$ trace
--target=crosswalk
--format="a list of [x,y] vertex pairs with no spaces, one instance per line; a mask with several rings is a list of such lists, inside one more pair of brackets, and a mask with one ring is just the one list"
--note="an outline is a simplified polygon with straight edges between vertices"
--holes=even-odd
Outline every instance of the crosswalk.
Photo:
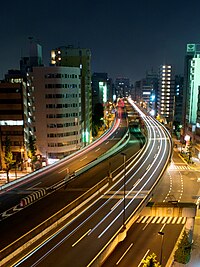
[[136,221],[136,223],[147,224],[151,224],[149,223],[156,224],[185,224],[186,220],[186,217],[171,217],[163,216],[165,217],[159,216],[139,216]]
[[192,168],[190,166],[186,165],[178,165],[172,164],[169,166],[169,170],[181,170],[179,171],[183,170],[182,171],[188,170],[192,170]]

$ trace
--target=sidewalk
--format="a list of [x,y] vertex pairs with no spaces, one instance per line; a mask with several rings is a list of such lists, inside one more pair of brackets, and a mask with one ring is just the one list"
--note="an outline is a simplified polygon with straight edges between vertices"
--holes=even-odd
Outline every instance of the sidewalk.
[[[193,244],[192,249],[191,256],[190,260],[188,264],[182,264],[175,262],[172,265],[172,267],[200,267],[200,209],[197,208],[197,213],[196,213],[194,229],[193,236]],[[194,157],[192,159],[193,164],[190,164],[188,165],[192,167],[192,169],[196,169],[198,172],[200,169],[200,161],[198,158]],[[174,148],[174,151],[175,149],[178,153],[178,148]],[[199,186],[200,188],[200,184],[199,182]],[[200,189],[199,187],[199,191],[200,193]],[[200,195],[199,196],[200,198]]]
[[175,262],[173,263],[172,267],[200,267],[200,212],[198,209],[197,214],[197,215],[195,219],[195,223],[193,237],[193,244],[191,256],[190,260],[188,264],[182,264]]
[[[18,179],[28,174],[29,174],[29,172],[23,171],[24,172],[20,171],[16,171],[18,172],[12,171],[10,171],[9,174],[9,178],[10,182],[14,180]],[[7,176],[6,172],[4,172],[0,171],[0,186],[1,186],[7,183]]]

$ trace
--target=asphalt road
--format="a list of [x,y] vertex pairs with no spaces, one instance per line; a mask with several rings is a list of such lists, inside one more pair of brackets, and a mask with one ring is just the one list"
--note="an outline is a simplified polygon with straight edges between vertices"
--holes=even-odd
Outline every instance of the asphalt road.
[[[123,267],[132,266],[136,267],[142,266],[142,260],[146,258],[147,255],[151,255],[154,252],[157,256],[157,260],[160,261],[161,259],[161,246],[162,248],[162,266],[166,266],[169,257],[184,226],[185,221],[184,218],[175,218],[171,218],[170,223],[166,224],[163,222],[167,222],[166,217],[144,217],[142,216],[136,221],[128,232],[126,239],[118,244],[118,245],[111,255],[101,267],[112,267],[116,266]],[[162,237],[157,233],[161,231],[164,233],[163,240],[163,248],[162,245]]]
[[127,130],[127,126],[126,121],[118,118],[115,122],[113,128],[109,131],[99,140],[93,143],[89,146],[85,148],[77,153],[70,156],[56,164],[47,167],[34,173],[32,173],[25,178],[21,179],[16,183],[0,191],[0,214],[20,203],[20,200],[30,194],[43,188],[48,188],[62,180],[66,177],[68,171],[69,169],[69,174],[72,174],[96,159],[101,156],[115,145],[124,135]]
[[[161,229],[164,235],[162,262],[163,266],[165,266],[177,240],[183,228],[186,218],[179,218],[169,217],[165,219],[167,217],[150,217],[140,216],[136,222],[127,233],[127,237],[124,241],[119,243],[117,247],[102,266],[102,267],[111,266],[142,266],[141,261],[148,255],[155,253],[160,262],[161,246],[161,236],[157,235]],[[175,201],[196,203],[199,196],[199,184],[198,180],[200,169],[200,165],[198,161],[193,164],[187,164],[180,155],[180,151],[176,148],[174,148],[171,162],[164,174],[155,190],[152,198],[152,202],[162,202]],[[187,264],[187,266],[197,266],[199,261],[197,258],[199,254],[197,250],[193,261]],[[199,241],[194,238],[194,248],[199,247]],[[170,220],[170,224],[164,224],[169,220]],[[156,223],[160,221],[162,223]]]
[[18,266],[55,266],[59,264],[59,266],[90,266],[95,257],[121,228],[124,222],[128,221],[133,213],[136,213],[141,206],[149,199],[151,192],[159,180],[166,166],[171,154],[171,142],[168,135],[159,124],[150,117],[142,114],[143,118],[146,123],[149,137],[147,144],[138,156],[131,159],[126,160],[124,167],[117,175],[112,178],[113,184],[108,191],[83,213],[78,215],[76,219],[65,225],[62,231],[56,234],[42,246],[41,246]]
[[[0,249],[2,249],[26,233],[54,214],[79,196],[106,176],[105,172],[100,175],[95,175],[95,179],[91,180],[89,179],[90,175],[90,171],[94,172],[95,168],[94,168],[79,176],[68,184],[67,187],[64,187],[54,192],[26,207],[21,209],[19,208],[10,216],[5,216],[0,222],[1,236]],[[62,162],[45,170],[38,174],[31,174],[30,177],[21,182],[20,181],[4,191],[0,191],[0,210],[3,212],[11,207],[18,204],[22,197],[26,196],[32,192],[48,186],[48,187],[65,177],[65,171],[68,167],[72,172],[84,166],[93,159],[103,154],[112,147],[123,137],[127,130],[126,120],[121,119],[116,121],[116,123],[113,128],[98,141],[77,154],[71,156]],[[134,154],[139,149],[138,146],[133,151]],[[69,192],[68,188],[77,188]],[[137,142],[136,138],[133,139]]]

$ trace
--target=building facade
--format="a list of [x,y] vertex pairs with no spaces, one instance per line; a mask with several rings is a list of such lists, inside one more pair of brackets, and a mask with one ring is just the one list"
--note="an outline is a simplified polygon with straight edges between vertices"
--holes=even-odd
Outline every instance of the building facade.
[[[200,75],[200,44],[187,44],[186,54],[185,58],[184,77],[184,81],[183,104],[183,128],[182,139],[185,139],[185,136],[188,135],[190,136],[191,140],[195,141],[195,137],[196,133],[200,132],[199,129],[199,125],[198,112],[199,102],[198,104],[199,98]],[[199,139],[198,134],[197,135],[197,139]]]
[[130,80],[128,78],[124,77],[117,77],[115,81],[115,94],[117,98],[123,97],[127,97],[131,95],[131,91]]
[[92,76],[92,106],[94,111],[94,108],[97,103],[101,103],[103,106],[108,101],[113,101],[112,84],[112,83],[111,79],[108,78],[108,74],[106,73],[98,73],[94,72]]
[[174,86],[174,74],[173,70],[172,65],[166,64],[165,65],[161,65],[159,69],[159,82],[158,86],[157,103],[157,114],[161,121],[162,121],[166,124],[169,124],[169,127],[173,127],[172,126],[174,118],[175,93]]
[[11,146],[11,150],[16,168],[20,168],[22,171],[25,167],[28,159],[29,139],[30,135],[33,135],[33,109],[32,88],[27,86],[27,79],[21,75],[20,71],[9,71],[7,75],[5,80],[0,83],[0,136],[1,164],[1,168],[5,168],[4,158],[5,146],[5,141],[7,136],[10,141]]
[[81,72],[80,74],[81,78],[81,122],[83,127],[83,131],[82,140],[83,144],[86,145],[92,141],[92,100],[91,77],[91,50],[83,48],[78,48],[71,46],[62,46],[51,51],[51,64],[55,66],[59,66],[76,67],[80,68]]
[[82,138],[83,132],[81,112],[81,87],[80,68],[76,67],[66,67],[52,66],[50,67],[33,67],[32,72],[29,74],[32,75],[34,89],[35,111],[35,132],[37,149],[39,154],[50,159],[60,159],[76,150],[82,146]]
[[180,126],[182,127],[182,123],[183,111],[182,113],[183,107],[183,93],[184,77],[181,75],[176,75],[175,78],[175,106],[174,117],[174,121],[175,125]]

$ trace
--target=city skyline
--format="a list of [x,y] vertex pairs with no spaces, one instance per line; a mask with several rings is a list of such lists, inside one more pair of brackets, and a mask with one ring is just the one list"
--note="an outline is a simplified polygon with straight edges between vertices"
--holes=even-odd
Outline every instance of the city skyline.
[[92,72],[107,72],[112,79],[121,76],[130,78],[132,83],[140,79],[145,76],[145,72],[153,68],[156,72],[161,64],[170,64],[174,65],[176,73],[183,73],[185,52],[187,43],[200,43],[199,33],[196,29],[200,22],[198,11],[200,4],[197,0],[193,1],[193,5],[187,1],[170,1],[163,3],[158,0],[151,1],[143,0],[138,3],[135,1],[123,1],[123,5],[117,0],[95,2],[79,0],[73,3],[60,0],[56,2],[48,1],[48,6],[45,2],[33,1],[27,8],[27,2],[23,1],[10,3],[6,2],[2,3],[1,28],[2,39],[0,52],[1,62],[0,74],[2,79],[8,69],[19,69],[19,62],[21,57],[28,55],[28,45],[29,41],[28,37],[32,37],[39,41],[43,48],[43,60],[46,67],[50,62],[50,51],[57,47],[70,44],[91,49],[92,55]]

